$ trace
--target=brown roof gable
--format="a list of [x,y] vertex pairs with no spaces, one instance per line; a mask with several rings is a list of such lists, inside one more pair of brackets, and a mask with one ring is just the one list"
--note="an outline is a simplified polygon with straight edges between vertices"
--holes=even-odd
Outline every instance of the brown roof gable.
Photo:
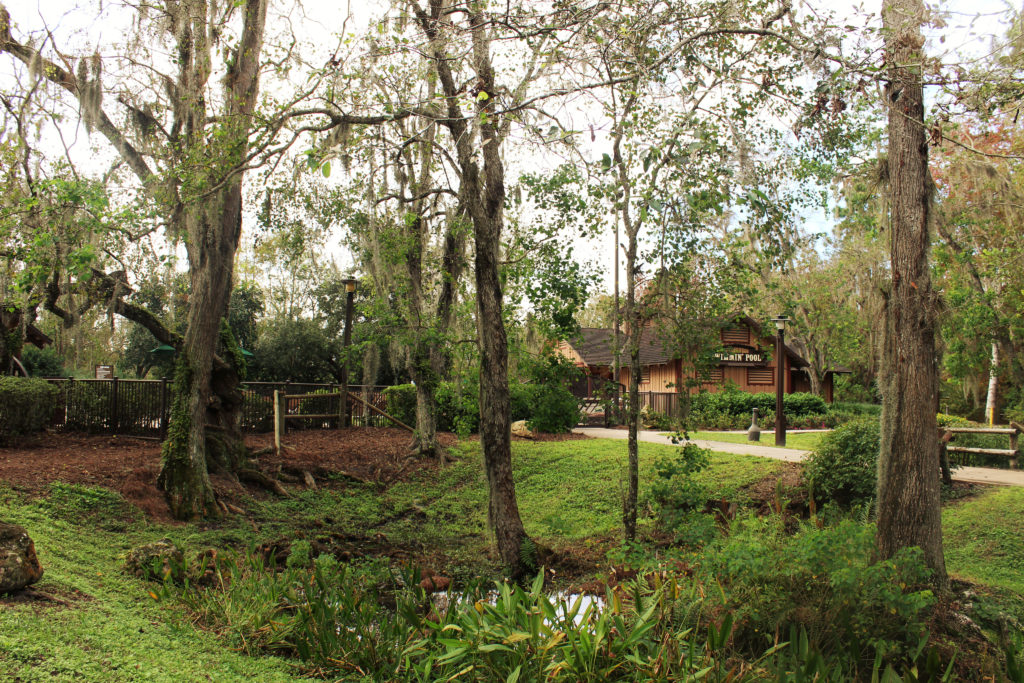
[[[611,366],[614,361],[614,328],[581,328],[580,335],[567,341],[588,366]],[[679,352],[673,351],[664,338],[659,336],[656,330],[649,327],[643,331],[639,351],[641,366],[657,365],[669,363],[680,356]],[[766,339],[772,338],[765,335],[760,324],[748,316],[745,315],[730,319],[752,329],[759,338]],[[787,344],[785,350],[795,368],[805,367],[810,364]],[[624,349],[626,344],[625,333],[621,333],[620,342]],[[622,355],[620,362],[629,361]],[[768,348],[774,348],[773,341]]]

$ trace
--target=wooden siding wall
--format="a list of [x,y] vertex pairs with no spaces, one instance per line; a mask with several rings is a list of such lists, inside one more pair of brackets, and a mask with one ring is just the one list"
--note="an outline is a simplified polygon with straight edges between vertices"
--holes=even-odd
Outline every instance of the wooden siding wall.
[[[670,363],[644,367],[639,388],[640,392],[677,392],[684,389],[682,377],[694,377],[695,373],[683,370],[682,362],[677,360]],[[748,366],[726,365],[718,366],[722,374],[722,382],[708,382],[690,391],[706,390],[712,392],[720,391],[726,382],[732,382],[741,390],[753,393],[765,392],[774,393],[777,375],[775,357],[768,364],[754,367],[771,371],[771,383],[753,383],[749,381]],[[728,328],[722,331],[722,339],[725,346],[736,344],[759,348],[774,354],[774,338],[759,339],[752,329],[743,324],[734,328]],[[794,373],[791,359],[785,354],[785,393],[810,392],[809,380],[803,372]],[[584,365],[582,357],[569,343],[562,341],[558,343],[558,351],[580,365]],[[823,391],[825,400],[831,403],[833,396],[832,374],[825,377]],[[620,383],[628,389],[630,372],[627,366],[620,369]],[[628,359],[623,359],[623,364],[628,363]]]
[[567,342],[563,340],[558,342],[557,349],[558,353],[568,358],[580,366],[585,366],[585,362],[577,351]]

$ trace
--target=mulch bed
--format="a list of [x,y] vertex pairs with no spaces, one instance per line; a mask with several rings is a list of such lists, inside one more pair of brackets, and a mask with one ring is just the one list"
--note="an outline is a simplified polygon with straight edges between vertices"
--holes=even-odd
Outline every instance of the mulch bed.
[[[0,448],[0,481],[9,483],[16,490],[42,495],[53,481],[107,488],[118,492],[153,518],[162,521],[169,521],[167,506],[155,484],[160,465],[160,444],[155,441],[119,436],[72,433],[47,433],[14,446]],[[410,434],[398,428],[359,427],[342,430],[307,430],[290,432],[282,439],[285,447],[282,457],[267,453],[259,458],[260,467],[264,472],[307,471],[316,476],[318,484],[330,483],[321,479],[337,472],[351,479],[386,484],[406,478],[413,470],[435,466],[437,462],[409,457]],[[247,435],[245,444],[254,451],[273,445],[273,435]],[[214,485],[220,494],[225,489],[238,489],[238,485],[224,477],[214,477]],[[441,445],[448,447],[457,439],[452,434],[438,434]]]

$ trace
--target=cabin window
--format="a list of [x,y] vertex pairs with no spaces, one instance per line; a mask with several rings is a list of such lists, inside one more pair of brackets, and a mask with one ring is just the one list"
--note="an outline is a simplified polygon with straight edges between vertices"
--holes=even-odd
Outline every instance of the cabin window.
[[641,384],[649,384],[651,380],[651,367],[647,366],[642,369],[641,378]]
[[721,368],[713,368],[708,371],[706,378],[701,379],[701,384],[721,384],[724,378],[723,369]]
[[774,384],[774,368],[747,368],[747,383],[751,385],[760,384]]
[[746,345],[749,341],[748,331],[746,327],[732,327],[722,330],[722,341],[726,344],[739,344]]

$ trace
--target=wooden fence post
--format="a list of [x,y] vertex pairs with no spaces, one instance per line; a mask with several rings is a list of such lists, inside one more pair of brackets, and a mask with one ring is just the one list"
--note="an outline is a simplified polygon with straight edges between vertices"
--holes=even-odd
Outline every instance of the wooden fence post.
[[337,429],[341,429],[345,424],[345,408],[347,408],[348,398],[345,394],[345,388],[340,384],[335,384],[335,389],[338,393],[338,424]]
[[274,421],[274,441],[276,454],[280,456],[281,446],[281,435],[283,430],[284,416],[282,408],[282,396],[281,392],[275,389],[273,395]]

